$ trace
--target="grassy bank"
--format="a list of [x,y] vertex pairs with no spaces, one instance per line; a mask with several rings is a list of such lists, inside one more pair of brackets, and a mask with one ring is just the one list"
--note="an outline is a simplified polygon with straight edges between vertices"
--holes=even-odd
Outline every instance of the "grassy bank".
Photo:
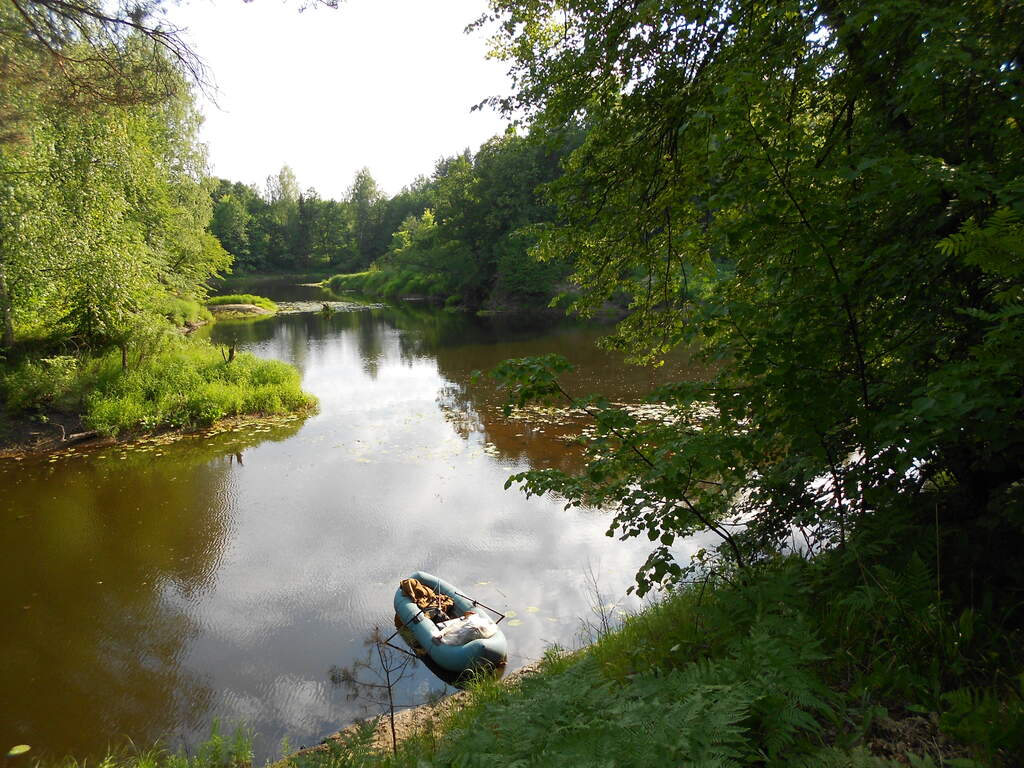
[[206,426],[223,417],[242,415],[273,415],[304,410],[315,406],[315,399],[301,390],[299,373],[284,362],[260,359],[242,352],[229,363],[222,352],[204,340],[164,338],[157,349],[127,356],[127,368],[119,350],[97,357],[60,356],[25,360],[0,372],[0,391],[4,396],[8,410],[25,415],[52,413],[80,414],[84,427],[112,436],[163,429],[193,429]]
[[31,749],[14,757],[8,755],[7,764],[12,767],[45,766],[49,768],[86,768],[92,764],[106,768],[249,768],[253,763],[252,734],[242,727],[235,728],[230,734],[222,733],[219,724],[214,723],[210,737],[193,749],[173,751],[159,744],[148,748],[140,748],[129,741],[125,748],[114,749],[95,763],[68,757],[61,759],[35,758]]
[[335,293],[352,292],[372,298],[414,298],[429,299],[441,302],[448,308],[475,308],[482,312],[495,312],[548,309],[550,295],[547,290],[534,293],[523,291],[502,294],[500,299],[493,296],[481,305],[475,304],[459,293],[452,290],[447,279],[439,274],[426,274],[412,270],[401,270],[384,268],[355,273],[335,275],[321,284]]
[[349,291],[372,297],[392,298],[413,297],[446,300],[446,304],[455,305],[461,302],[461,297],[450,295],[443,277],[439,275],[427,275],[409,270],[397,270],[376,269],[357,273],[335,275],[323,284],[334,293]]
[[[915,548],[902,548],[902,556],[872,554],[852,547],[807,561],[797,557],[780,558],[732,579],[712,578],[684,586],[608,631],[600,620],[590,625],[599,635],[595,643],[570,655],[552,648],[535,674],[517,678],[511,685],[489,679],[472,686],[466,702],[442,715],[437,725],[401,741],[397,754],[373,750],[373,724],[352,730],[343,738],[281,760],[274,768],[424,768],[428,766],[632,766],[658,768],[665,766],[776,766],[1014,768],[1024,752],[1024,654],[1019,634],[980,609],[954,612],[941,595],[938,579]],[[245,736],[225,739],[214,731],[214,738],[188,759],[159,750],[115,755],[100,763],[111,768],[226,768],[245,764]],[[75,762],[63,762],[54,768],[77,768]]]
[[206,306],[215,306],[239,304],[246,304],[253,305],[272,312],[276,312],[278,308],[275,302],[268,298],[252,294],[231,294],[207,298]]
[[1015,766],[1024,749],[1024,709],[1020,637],[977,611],[951,612],[940,596],[935,577],[918,554],[869,565],[849,551],[823,556],[810,563],[795,557],[764,565],[741,581],[708,580],[676,591],[584,650],[568,656],[551,653],[539,673],[511,687],[488,681],[475,688],[469,702],[435,729],[402,742],[397,755],[372,753],[367,731],[287,761],[295,768],[462,766],[919,766]]

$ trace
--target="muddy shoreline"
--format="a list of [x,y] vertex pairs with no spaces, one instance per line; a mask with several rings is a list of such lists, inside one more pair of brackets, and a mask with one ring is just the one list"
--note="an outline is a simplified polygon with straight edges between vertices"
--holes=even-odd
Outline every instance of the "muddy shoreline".
[[44,455],[72,446],[79,447],[108,445],[118,442],[113,438],[103,437],[85,427],[79,414],[53,410],[34,415],[12,414],[5,410],[0,413],[0,458],[26,457],[32,455]]
[[[308,411],[289,414],[266,415],[256,414],[232,416],[220,419],[208,426],[190,430],[176,429],[162,429],[129,433],[115,437],[102,435],[84,428],[79,416],[74,414],[58,414],[59,422],[47,415],[48,421],[42,422],[26,417],[12,416],[7,413],[0,414],[0,459],[17,459],[55,454],[72,447],[76,450],[97,450],[118,445],[128,445],[149,441],[155,438],[182,439],[207,433],[212,428],[230,429],[260,423],[274,423],[308,415]],[[77,426],[77,431],[71,432],[69,425]]]

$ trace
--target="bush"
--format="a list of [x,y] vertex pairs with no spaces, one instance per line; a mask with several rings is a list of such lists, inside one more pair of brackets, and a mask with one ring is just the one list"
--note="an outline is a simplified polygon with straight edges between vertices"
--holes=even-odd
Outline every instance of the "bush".
[[3,394],[8,408],[14,411],[38,409],[51,405],[64,398],[73,385],[79,373],[80,365],[78,358],[71,356],[55,356],[34,361],[28,360],[0,375],[0,390]]
[[165,317],[174,325],[180,327],[188,325],[195,325],[210,321],[214,318],[207,308],[194,300],[167,295],[158,302],[156,309],[158,313]]
[[410,270],[380,269],[357,273],[335,275],[327,281],[326,286],[333,292],[351,291],[368,296],[394,298],[406,296],[441,298],[448,294],[447,281],[441,274],[431,274]]

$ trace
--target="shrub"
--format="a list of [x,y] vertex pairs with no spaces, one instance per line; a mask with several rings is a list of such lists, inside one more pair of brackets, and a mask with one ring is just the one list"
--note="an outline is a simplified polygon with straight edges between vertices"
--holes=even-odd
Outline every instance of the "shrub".
[[212,321],[212,315],[206,307],[193,300],[167,295],[158,302],[156,311],[165,317],[173,324],[178,327]]
[[21,411],[48,406],[63,398],[67,394],[78,374],[80,366],[78,358],[71,356],[56,356],[35,361],[28,360],[0,375],[0,387],[8,407],[15,411]]
[[382,269],[356,273],[335,275],[325,284],[332,292],[352,291],[366,295],[380,297],[423,296],[439,298],[448,294],[447,281],[441,274],[430,274],[411,270]]

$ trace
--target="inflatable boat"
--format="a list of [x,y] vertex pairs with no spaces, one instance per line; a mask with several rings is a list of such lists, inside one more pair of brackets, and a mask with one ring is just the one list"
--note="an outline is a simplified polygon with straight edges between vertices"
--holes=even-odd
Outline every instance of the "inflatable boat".
[[[396,621],[403,637],[408,643],[410,633],[417,647],[412,649],[426,654],[435,665],[449,672],[458,673],[499,668],[505,664],[507,657],[507,644],[504,633],[492,622],[493,632],[489,637],[478,637],[462,644],[449,644],[440,640],[448,628],[435,622],[435,618],[439,618],[434,610],[421,608],[411,596],[400,588],[395,592],[394,603]],[[463,617],[466,613],[484,614],[480,603],[465,596],[449,583],[428,573],[417,571],[411,577],[437,594],[445,596],[451,600],[452,605],[448,612],[455,617]]]

